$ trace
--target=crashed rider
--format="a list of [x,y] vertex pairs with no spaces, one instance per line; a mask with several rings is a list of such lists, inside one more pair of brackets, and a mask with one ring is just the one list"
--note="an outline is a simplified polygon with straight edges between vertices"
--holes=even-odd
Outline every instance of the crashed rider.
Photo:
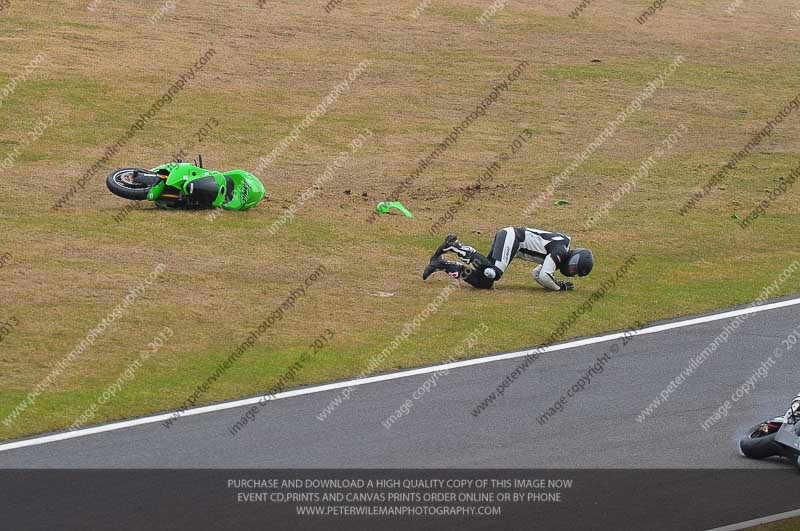
[[785,418],[785,422],[792,424],[800,422],[800,394],[794,398],[791,404],[789,409],[786,414]]
[[[518,257],[524,260],[536,262],[540,265],[533,270],[533,277],[543,287],[552,291],[563,291],[575,289],[570,281],[556,281],[554,275],[557,269],[566,277],[589,275],[593,267],[593,256],[590,250],[582,248],[570,249],[571,238],[565,234],[524,227],[509,227],[499,230],[488,253],[488,258],[471,247],[458,241],[457,236],[453,234],[448,235],[432,257],[422,276],[424,281],[434,272],[440,270],[445,271],[454,278],[462,279],[477,288],[488,289],[500,279],[513,259]],[[445,260],[440,256],[447,252],[453,252],[469,267],[456,261]]]

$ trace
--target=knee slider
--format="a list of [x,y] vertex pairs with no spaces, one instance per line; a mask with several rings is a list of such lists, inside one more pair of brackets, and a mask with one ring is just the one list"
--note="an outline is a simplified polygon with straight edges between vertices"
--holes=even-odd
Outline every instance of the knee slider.
[[493,266],[483,268],[483,276],[491,280],[496,281],[502,277],[503,273],[500,269]]

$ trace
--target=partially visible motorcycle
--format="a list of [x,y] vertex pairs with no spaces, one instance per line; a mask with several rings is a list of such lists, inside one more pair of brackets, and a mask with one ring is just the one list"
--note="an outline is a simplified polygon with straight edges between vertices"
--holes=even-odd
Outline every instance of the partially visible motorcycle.
[[233,170],[222,172],[204,169],[201,155],[199,161],[192,164],[180,161],[163,164],[149,170],[138,168],[123,168],[115,170],[107,177],[106,184],[110,191],[120,197],[131,200],[148,200],[163,208],[210,208],[219,207],[226,210],[242,211],[247,210],[257,205],[265,195],[265,188],[258,178],[244,170]]
[[753,459],[764,459],[777,456],[785,458],[800,467],[800,421],[799,415],[791,410],[786,414],[763,422],[748,430],[739,442],[739,448],[744,456]]

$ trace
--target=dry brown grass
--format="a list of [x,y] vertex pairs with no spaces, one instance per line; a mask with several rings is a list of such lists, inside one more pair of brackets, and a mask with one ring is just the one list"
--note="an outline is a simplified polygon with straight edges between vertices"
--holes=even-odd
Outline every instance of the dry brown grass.
[[[564,230],[596,250],[600,270],[579,284],[586,294],[631,253],[643,259],[636,275],[570,333],[574,336],[749,300],[796,255],[797,190],[777,202],[753,228],[742,232],[729,217],[735,211],[741,218],[796,161],[800,114],[794,115],[691,216],[681,219],[676,209],[797,92],[793,69],[800,21],[791,18],[792,2],[745,3],[733,16],[725,14],[725,0],[673,3],[642,27],[633,20],[643,9],[641,2],[594,2],[576,21],[568,18],[573,2],[511,3],[485,27],[474,21],[489,2],[436,0],[416,21],[409,16],[416,1],[387,4],[348,0],[328,15],[318,2],[231,3],[184,0],[154,28],[148,20],[162,2],[127,3],[103,1],[92,14],[81,1],[20,1],[1,16],[0,88],[41,50],[51,58],[0,107],[0,156],[41,116],[51,114],[57,123],[4,174],[0,216],[4,236],[0,250],[13,253],[14,262],[0,270],[1,316],[16,315],[22,326],[0,346],[0,414],[9,411],[158,261],[169,265],[164,280],[106,335],[12,429],[0,428],[0,438],[63,426],[123,369],[166,323],[177,333],[143,374],[102,414],[109,418],[174,407],[220,358],[320,262],[331,272],[207,399],[218,399],[263,391],[325,326],[338,331],[334,345],[301,378],[310,381],[355,375],[443,286],[440,278],[423,284],[418,274],[437,241],[425,231],[522,128],[532,128],[536,137],[448,227],[484,249],[497,227],[523,224]],[[252,169],[360,60],[371,60],[366,73],[261,176],[270,199],[250,213],[225,213],[212,225],[203,214],[137,210],[119,225],[111,219],[125,204],[108,192],[99,174],[68,207],[53,213],[49,207],[169,85],[211,46],[218,53],[208,66],[105,168],[163,163],[209,117],[222,124],[200,147],[211,167]],[[515,265],[493,294],[466,290],[387,363],[385,369],[447,358],[453,334],[469,332],[480,318],[489,320],[494,331],[482,347],[484,352],[536,343],[583,298],[561,299],[533,288],[528,268]],[[364,221],[373,207],[522,59],[532,64],[511,89],[401,198],[417,218],[384,217],[371,226]],[[637,113],[552,198],[569,200],[568,208],[547,205],[525,220],[520,213],[548,181],[568,164],[645,85],[679,54],[688,60],[645,107]],[[583,217],[630,175],[668,133],[683,122],[689,130],[686,139],[592,231],[582,231]],[[267,228],[363,126],[376,134],[293,223],[270,237]],[[799,290],[796,278],[784,287],[787,292]],[[396,294],[387,298],[372,296],[377,290]]]

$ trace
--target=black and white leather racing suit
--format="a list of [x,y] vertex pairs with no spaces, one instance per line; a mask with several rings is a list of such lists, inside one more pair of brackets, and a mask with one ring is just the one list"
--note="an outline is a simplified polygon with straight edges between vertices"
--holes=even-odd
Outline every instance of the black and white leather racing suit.
[[472,247],[459,243],[449,249],[456,254],[466,263],[473,267],[462,270],[459,277],[478,288],[491,288],[494,282],[500,279],[515,257],[541,264],[533,270],[534,279],[545,288],[556,292],[562,289],[555,279],[554,274],[569,254],[571,238],[565,234],[524,227],[508,227],[498,231],[487,256],[480,254]]

